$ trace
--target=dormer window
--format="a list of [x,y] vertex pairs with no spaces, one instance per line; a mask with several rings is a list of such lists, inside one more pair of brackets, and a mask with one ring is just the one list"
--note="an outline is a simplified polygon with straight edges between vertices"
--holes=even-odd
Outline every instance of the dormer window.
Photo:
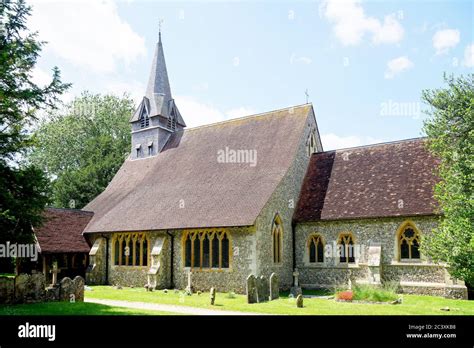
[[140,126],[141,128],[145,128],[149,126],[149,116],[147,111],[144,107],[141,118],[140,119]]
[[136,156],[137,158],[140,157],[141,144],[137,144],[135,147],[136,151]]
[[176,128],[176,115],[174,107],[171,111],[170,115],[168,119],[167,126],[168,128],[174,131]]
[[148,144],[148,154],[150,157],[153,153],[153,141],[149,141]]

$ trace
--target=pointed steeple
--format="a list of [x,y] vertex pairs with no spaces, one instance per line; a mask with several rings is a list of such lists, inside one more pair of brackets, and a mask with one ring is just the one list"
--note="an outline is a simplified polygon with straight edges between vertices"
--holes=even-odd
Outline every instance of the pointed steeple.
[[158,43],[156,45],[150,73],[147,87],[144,98],[132,117],[131,122],[138,121],[142,115],[141,112],[146,104],[148,111],[149,117],[160,116],[170,119],[174,119],[174,122],[184,127],[187,126],[181,116],[172,96],[166,65],[160,30]]
[[144,96],[134,113],[130,121],[132,125],[132,159],[154,156],[162,151],[172,133],[183,129],[186,125],[172,96],[165,60],[163,47],[160,30],[158,41],[156,45],[146,91]]

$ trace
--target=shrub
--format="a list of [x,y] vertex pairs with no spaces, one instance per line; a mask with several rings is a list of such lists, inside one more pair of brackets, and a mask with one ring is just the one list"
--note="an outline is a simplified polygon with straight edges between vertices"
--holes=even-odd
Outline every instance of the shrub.
[[386,302],[396,300],[398,297],[396,291],[397,285],[392,283],[386,283],[382,287],[378,287],[371,285],[364,284],[354,285],[354,294],[353,299],[356,300],[378,302]]
[[348,301],[352,301],[353,299],[353,292],[349,290],[350,291],[345,291],[337,292],[335,295],[336,299],[341,300]]

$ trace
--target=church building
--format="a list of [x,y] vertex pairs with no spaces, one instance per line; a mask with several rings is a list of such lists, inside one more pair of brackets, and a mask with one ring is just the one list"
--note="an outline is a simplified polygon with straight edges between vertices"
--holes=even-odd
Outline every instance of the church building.
[[106,189],[82,210],[94,213],[83,233],[91,245],[87,283],[129,286],[151,286],[158,289],[185,288],[191,272],[193,289],[207,291],[213,286],[219,291],[245,293],[246,279],[250,274],[267,277],[272,273],[278,274],[280,289],[288,289],[297,282],[304,288],[347,286],[355,282],[378,284],[388,281],[397,282],[402,291],[464,298],[467,290],[462,283],[450,278],[445,265],[432,264],[419,250],[423,235],[430,233],[440,217],[433,199],[435,160],[430,156],[421,139],[324,152],[312,104],[306,104],[188,129],[181,113],[172,96],[160,33],[155,51],[148,83],[144,96],[130,120],[132,137],[131,153]]

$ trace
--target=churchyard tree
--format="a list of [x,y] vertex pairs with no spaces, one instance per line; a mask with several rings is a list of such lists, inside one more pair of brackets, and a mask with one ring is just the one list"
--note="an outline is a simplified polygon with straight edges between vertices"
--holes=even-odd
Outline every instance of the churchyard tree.
[[[1,0],[0,5],[0,188],[0,241],[4,246],[7,241],[14,243],[28,243],[33,241],[32,226],[40,225],[42,212],[47,202],[47,194],[48,182],[40,169],[26,162],[25,157],[26,152],[33,147],[34,143],[29,130],[36,119],[37,112],[43,109],[56,107],[59,96],[70,86],[61,82],[59,69],[54,68],[51,82],[45,86],[39,86],[32,82],[32,73],[44,42],[39,41],[37,33],[29,31],[26,25],[27,19],[30,15],[32,9],[23,1]],[[10,259],[0,258],[0,269],[7,271],[11,263]]]
[[450,267],[450,273],[455,277],[463,280],[472,287],[474,283],[474,73],[456,78],[445,76],[446,88],[423,91],[422,98],[429,106],[427,112],[431,117],[425,121],[424,129],[429,139],[428,145],[433,154],[439,158],[441,162],[438,171],[440,181],[435,188],[435,196],[439,203],[443,216],[433,234],[425,238],[423,250],[436,261],[447,262]]
[[129,120],[134,108],[134,103],[128,96],[118,97],[111,95],[100,95],[84,92],[81,96],[76,98],[64,109],[51,112],[36,129],[35,136],[38,145],[31,154],[30,159],[47,173],[52,183],[52,202],[54,206],[68,208],[82,208],[105,189],[130,152],[130,127]]

